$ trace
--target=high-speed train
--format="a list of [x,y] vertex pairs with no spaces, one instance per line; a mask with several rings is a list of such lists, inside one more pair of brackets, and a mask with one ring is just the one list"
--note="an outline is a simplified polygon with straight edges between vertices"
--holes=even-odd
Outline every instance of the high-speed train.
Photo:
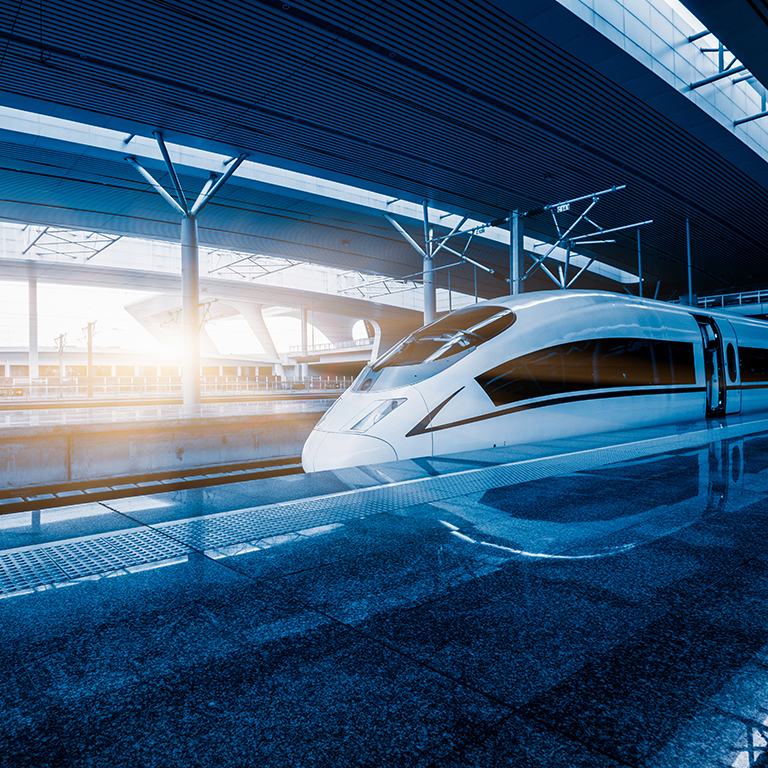
[[768,405],[768,322],[602,291],[544,291],[485,301],[456,310],[415,331],[369,365],[321,419],[305,443],[301,460],[307,472],[467,451],[632,428],[680,422],[756,410]]

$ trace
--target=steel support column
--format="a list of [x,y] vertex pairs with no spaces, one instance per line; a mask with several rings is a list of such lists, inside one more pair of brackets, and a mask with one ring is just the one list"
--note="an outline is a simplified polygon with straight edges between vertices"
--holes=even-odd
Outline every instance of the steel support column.
[[182,317],[183,339],[183,372],[182,381],[183,407],[186,415],[198,415],[201,400],[200,381],[200,343],[201,327],[199,297],[199,265],[197,215],[249,155],[243,152],[231,163],[223,175],[212,174],[190,209],[161,132],[155,130],[154,135],[158,143],[179,200],[177,202],[135,158],[130,156],[125,158],[149,183],[181,217]]
[[182,381],[183,403],[185,412],[195,411],[201,403],[200,376],[200,318],[199,295],[199,262],[197,220],[193,217],[187,214],[181,221],[181,267],[182,289],[182,308],[181,319],[183,334],[183,358]]
[[511,214],[509,222],[510,232],[510,265],[509,269],[510,279],[510,295],[517,295],[523,292],[524,288],[522,277],[524,273],[523,257],[524,255],[524,229],[521,215],[519,211],[515,210]]
[[639,296],[643,298],[643,287],[642,264],[641,241],[641,235],[639,227],[637,233],[637,246],[638,266],[639,288]]
[[[308,311],[306,307],[302,305],[300,312],[301,351],[302,358],[306,358],[308,355]],[[305,381],[308,377],[308,362],[303,362],[299,364],[299,378]]]
[[430,257],[425,257],[423,261],[423,286],[424,300],[423,321],[425,325],[432,322],[436,319],[436,291],[434,277],[434,260]]
[[432,245],[429,229],[429,218],[427,201],[424,201],[423,205],[425,248],[423,262],[423,300],[424,304],[423,313],[423,321],[425,325],[432,322],[436,319],[436,292],[434,270],[433,243]]
[[[29,378],[31,385],[33,379],[39,378],[38,328],[37,280],[36,276],[31,271],[28,278],[28,306],[29,356],[28,360],[29,366]],[[7,375],[10,375],[10,370]]]
[[87,338],[87,397],[90,398],[93,396],[93,330],[95,325],[95,321],[88,323],[86,328]]
[[692,274],[691,257],[690,228],[690,223],[688,217],[686,220],[686,233],[687,255],[687,268],[688,290],[688,305],[693,306]]

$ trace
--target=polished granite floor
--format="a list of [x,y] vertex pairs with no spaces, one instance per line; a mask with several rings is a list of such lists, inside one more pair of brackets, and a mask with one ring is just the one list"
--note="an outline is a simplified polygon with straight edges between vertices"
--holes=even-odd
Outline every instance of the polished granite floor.
[[0,517],[0,572],[5,599],[0,600],[0,766],[367,766],[443,766],[723,768],[765,765],[768,723],[768,421],[735,420],[613,435],[201,489]]

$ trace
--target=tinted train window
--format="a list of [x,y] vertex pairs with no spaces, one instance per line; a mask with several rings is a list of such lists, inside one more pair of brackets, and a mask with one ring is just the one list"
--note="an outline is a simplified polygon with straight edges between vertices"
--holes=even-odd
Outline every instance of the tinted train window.
[[475,378],[496,406],[542,396],[602,388],[629,387],[695,383],[693,348],[691,343],[622,338],[588,340],[556,346],[525,355],[498,366]]
[[604,339],[597,342],[596,370],[599,386],[604,387],[637,386],[651,385],[655,383],[652,347],[649,340],[629,339]]
[[742,383],[757,382],[768,381],[768,350],[756,348],[740,347],[739,352],[739,361]]
[[512,311],[506,307],[482,305],[468,307],[449,314],[421,328],[402,341],[377,360],[371,367],[374,372],[386,367],[412,365],[430,361],[441,360],[475,347],[501,333],[515,322],[516,317]]
[[733,344],[729,343],[727,346],[726,355],[727,367],[730,381],[734,384],[737,380],[737,376],[738,372],[735,349]]

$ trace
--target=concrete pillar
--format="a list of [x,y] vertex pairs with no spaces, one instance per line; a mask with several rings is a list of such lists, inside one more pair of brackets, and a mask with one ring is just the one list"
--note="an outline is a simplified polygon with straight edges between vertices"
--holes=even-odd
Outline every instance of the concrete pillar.
[[235,308],[236,308],[245,319],[249,326],[256,336],[263,349],[265,354],[273,360],[275,374],[285,379],[285,372],[275,345],[263,316],[263,305],[240,302],[228,302]]
[[354,326],[358,318],[321,312],[314,310],[312,314],[313,322],[313,326],[323,333],[330,344],[336,344],[353,340]]

